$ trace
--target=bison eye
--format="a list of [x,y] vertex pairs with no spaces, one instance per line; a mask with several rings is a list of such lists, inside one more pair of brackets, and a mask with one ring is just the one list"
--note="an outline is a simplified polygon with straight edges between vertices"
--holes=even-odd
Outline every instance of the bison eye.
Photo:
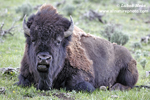
[[57,46],[61,44],[62,39],[63,38],[58,36],[55,41],[55,42]]
[[35,40],[30,40],[33,42],[35,42]]
[[34,39],[31,40],[33,45],[34,43],[35,45],[36,40]]
[[31,41],[34,42],[37,40],[33,37],[31,37]]
[[59,40],[57,40],[56,44],[59,45],[61,44],[61,41]]

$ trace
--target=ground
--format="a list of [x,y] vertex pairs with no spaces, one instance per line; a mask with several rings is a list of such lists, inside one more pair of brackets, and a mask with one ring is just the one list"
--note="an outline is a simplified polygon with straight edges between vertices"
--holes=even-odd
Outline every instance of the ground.
[[[58,8],[58,12],[64,16],[69,19],[70,13],[73,18],[75,24],[82,29],[87,33],[88,33],[104,38],[100,33],[104,30],[105,26],[109,23],[114,24],[116,28],[127,34],[129,37],[129,41],[124,46],[129,49],[132,55],[137,61],[137,65],[139,73],[139,79],[136,85],[146,85],[150,86],[150,76],[146,77],[146,71],[150,71],[150,44],[141,43],[141,48],[133,48],[133,44],[137,42],[140,43],[141,37],[145,36],[150,33],[150,18],[150,12],[141,13],[137,13],[113,12],[111,13],[106,11],[102,19],[104,23],[99,22],[98,19],[94,20],[90,20],[84,16],[89,10],[93,10],[99,12],[106,10],[108,11],[113,10],[120,10],[122,11],[126,9],[129,10],[134,10],[128,7],[124,8],[119,5],[123,3],[124,5],[131,4],[142,4],[147,6],[145,7],[150,7],[150,0],[126,0],[126,2],[123,0],[107,0],[103,1],[95,0],[66,0],[66,2],[61,4]],[[36,90],[33,86],[25,88],[19,87],[12,84],[18,81],[18,72],[14,73],[4,74],[0,73],[0,88],[4,87],[6,91],[2,95],[0,91],[0,99],[6,100],[13,99],[19,99],[17,100],[26,99],[42,100],[45,99],[54,99],[75,100],[79,100],[77,99],[83,100],[87,99],[92,100],[111,100],[115,99],[122,100],[128,100],[132,99],[137,100],[141,99],[142,100],[146,100],[150,99],[150,94],[149,96],[150,89],[143,88],[139,89],[135,88],[131,90],[127,91],[103,91],[98,89],[91,94],[87,93],[71,91],[72,92],[66,92],[65,89],[58,90],[44,91],[40,91]],[[8,34],[6,38],[0,36],[0,68],[4,68],[9,67],[16,68],[20,66],[20,62],[23,56],[25,44],[25,40],[22,27],[22,20],[18,20],[21,18],[22,14],[14,12],[16,9],[23,4],[31,4],[33,8],[37,6],[45,3],[49,3],[53,5],[59,4],[57,3],[64,0],[44,0],[46,1],[38,0],[24,0],[26,1],[18,0],[1,0],[0,6],[0,24],[4,21],[4,25],[3,29],[9,29],[15,20],[16,22],[16,26],[12,32],[14,35],[12,36]],[[140,62],[144,59],[146,59],[146,64],[144,70]],[[34,14],[37,10],[32,10]],[[134,9],[139,10],[138,7]]]

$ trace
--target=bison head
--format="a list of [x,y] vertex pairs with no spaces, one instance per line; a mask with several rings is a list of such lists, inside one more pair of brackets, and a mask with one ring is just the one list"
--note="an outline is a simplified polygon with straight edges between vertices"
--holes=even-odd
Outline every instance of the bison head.
[[53,80],[57,78],[58,73],[62,70],[66,54],[66,47],[71,39],[71,36],[73,32],[74,26],[73,22],[72,17],[70,17],[71,21],[67,20],[69,19],[64,18],[55,11],[54,10],[50,10],[44,9],[46,10],[39,11],[37,14],[30,16],[26,24],[26,17],[24,17],[23,23],[23,27],[26,38],[26,41],[28,45],[28,54],[27,54],[29,59],[28,61],[30,69],[35,69],[39,75],[38,89],[43,90],[47,90],[51,88],[53,84]]

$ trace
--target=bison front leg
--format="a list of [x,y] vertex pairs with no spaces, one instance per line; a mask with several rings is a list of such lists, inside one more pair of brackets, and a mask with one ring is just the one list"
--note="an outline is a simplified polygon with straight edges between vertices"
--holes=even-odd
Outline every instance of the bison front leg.
[[21,63],[20,74],[18,78],[19,78],[19,82],[15,83],[16,84],[20,86],[26,87],[27,86],[31,86],[32,83],[36,84],[35,78],[34,77],[38,78],[37,77],[37,75],[33,73],[33,72],[37,73],[36,72],[31,70],[30,65],[29,67],[27,56],[25,51],[25,53]]
[[[71,90],[69,91],[73,90],[78,91],[90,92],[90,93],[94,91],[95,89],[95,87],[89,82],[85,80],[85,75],[87,79],[88,76],[84,73],[82,73],[80,70],[77,74],[76,72],[76,75],[74,75],[70,74],[73,76],[68,77],[64,84],[66,85],[63,87],[66,87],[66,90]],[[89,81],[91,81],[90,79]],[[83,75],[84,74],[84,77]]]
[[84,81],[82,82],[81,82],[75,85],[74,90],[79,91],[92,92],[96,89],[94,87],[91,83]]
[[27,78],[20,74],[19,77],[19,82],[15,83],[16,84],[19,86],[27,87],[25,86],[31,86],[31,83],[28,78]]
[[[19,77],[17,78],[19,78],[19,82],[15,83],[16,84],[20,86],[26,87],[27,86],[31,86],[31,83],[33,83],[33,79],[34,81],[33,76],[34,75],[30,74],[28,65],[26,64],[22,64]],[[24,63],[24,62],[23,61],[23,63]]]

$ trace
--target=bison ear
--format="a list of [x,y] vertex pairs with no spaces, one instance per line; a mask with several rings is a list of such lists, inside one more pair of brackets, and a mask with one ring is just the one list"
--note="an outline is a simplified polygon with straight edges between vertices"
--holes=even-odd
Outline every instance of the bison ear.
[[70,15],[70,19],[71,23],[70,26],[67,31],[64,32],[64,37],[67,37],[73,34],[74,27],[74,23],[72,17]]
[[30,35],[30,30],[27,25],[26,20],[26,16],[25,14],[23,21],[23,27],[24,33],[28,35],[29,37]]

